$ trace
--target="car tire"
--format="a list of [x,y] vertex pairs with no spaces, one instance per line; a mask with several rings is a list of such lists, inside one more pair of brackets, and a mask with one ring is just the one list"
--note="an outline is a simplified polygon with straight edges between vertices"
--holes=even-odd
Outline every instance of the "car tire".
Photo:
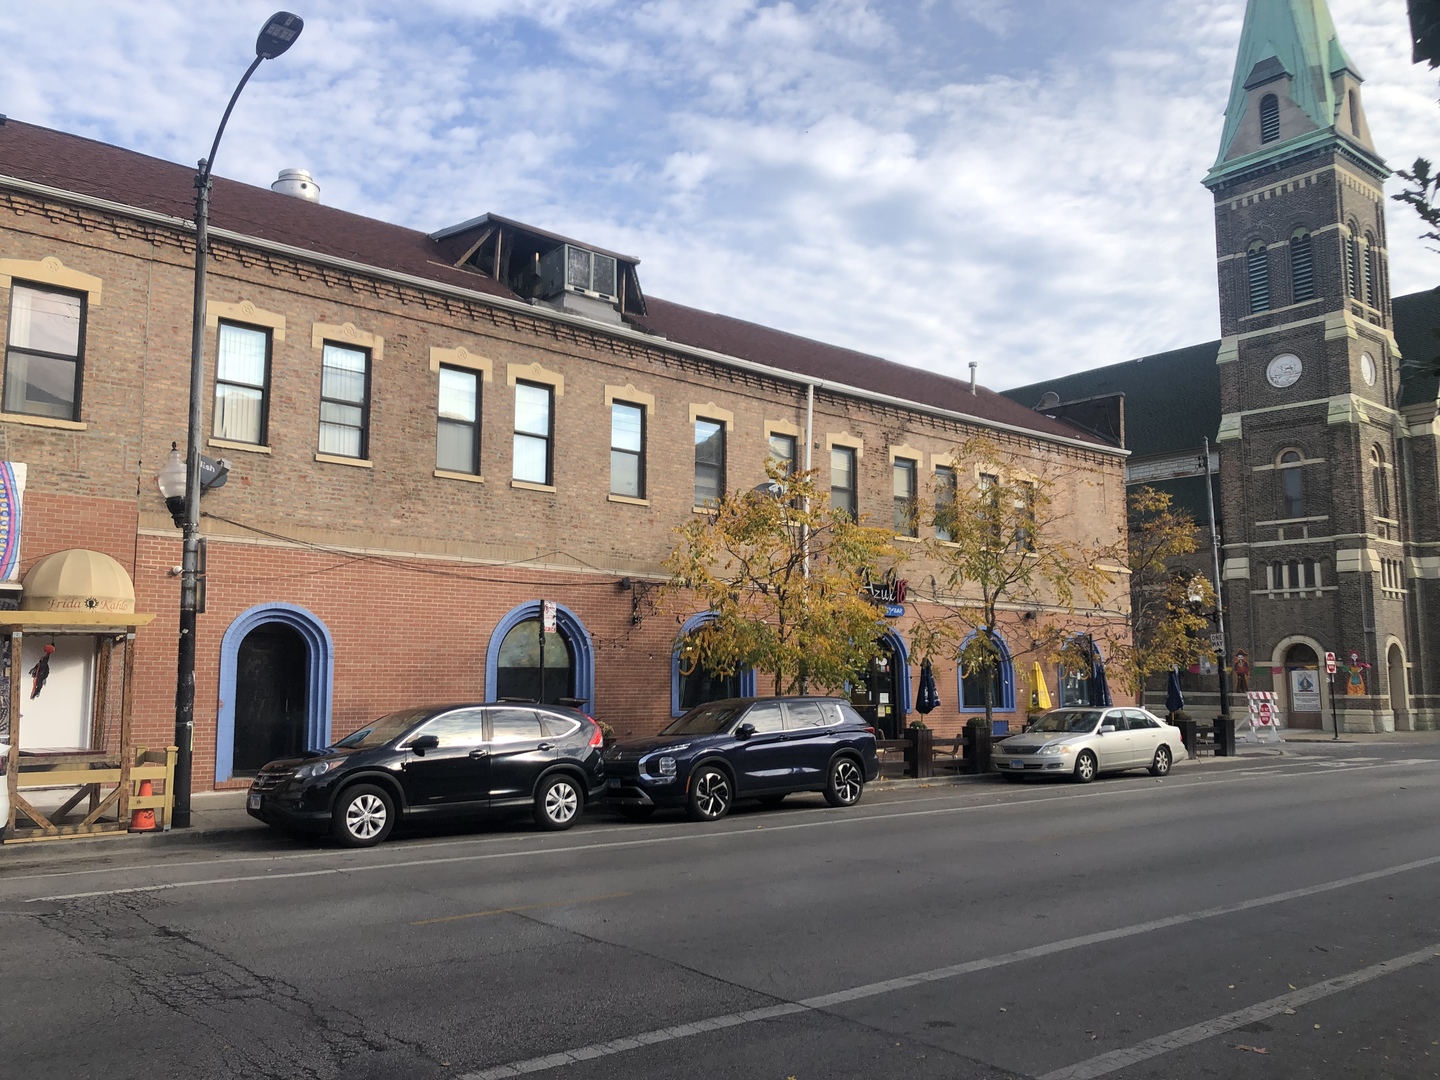
[[1078,755],[1074,771],[1074,778],[1076,782],[1084,784],[1092,781],[1098,773],[1098,762],[1092,751],[1084,750]]
[[388,792],[375,785],[359,784],[343,790],[337,798],[332,811],[332,834],[343,847],[368,847],[378,844],[387,838],[394,826],[396,815],[394,800]]
[[758,800],[763,808],[769,810],[777,809],[783,804],[787,793],[780,793],[763,796]]
[[824,795],[828,804],[833,807],[846,807],[856,805],[862,796],[865,780],[861,766],[853,757],[842,756],[834,759],[831,763]]
[[686,806],[688,816],[693,820],[706,822],[719,820],[729,812],[734,799],[732,782],[725,770],[716,765],[704,765],[693,774]]
[[543,779],[534,797],[533,818],[539,828],[546,831],[562,831],[570,828],[578,821],[584,806],[585,796],[577,782],[567,773],[556,773]]
[[1168,746],[1162,745],[1157,748],[1154,760],[1149,769],[1150,775],[1157,777],[1165,777],[1171,770],[1171,754]]
[[654,813],[657,808],[653,805],[621,805],[616,808],[619,815],[627,821],[638,822],[648,820]]

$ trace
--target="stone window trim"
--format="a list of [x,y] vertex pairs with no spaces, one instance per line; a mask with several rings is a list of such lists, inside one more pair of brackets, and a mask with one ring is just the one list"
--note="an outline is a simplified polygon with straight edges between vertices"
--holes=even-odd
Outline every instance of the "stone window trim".
[[933,472],[942,468],[948,468],[954,471],[957,467],[956,460],[956,454],[952,451],[947,452],[931,454],[931,471]]
[[286,322],[284,315],[260,308],[248,299],[233,303],[207,300],[205,325],[208,330],[217,332],[221,320],[251,327],[270,329],[273,341],[286,341]]
[[893,444],[888,446],[888,460],[893,465],[897,458],[908,460],[915,464],[917,472],[922,468],[925,457],[924,452],[907,444]]
[[538,361],[531,364],[508,363],[506,371],[506,387],[515,387],[518,382],[522,382],[551,387],[556,398],[563,396],[565,388],[565,378],[563,374],[546,369]]
[[863,458],[864,450],[864,439],[851,435],[847,432],[839,433],[826,433],[825,446],[827,453],[838,447],[854,450],[857,463]]
[[83,421],[72,421],[55,418],[4,412],[0,412],[0,423],[10,423],[70,431],[86,431],[89,427],[88,423]]
[[798,424],[788,420],[779,419],[765,421],[765,430],[767,439],[772,435],[776,434],[788,436],[798,441],[804,434]]
[[[1276,453],[1275,460],[1267,464],[1251,466],[1253,472],[1273,471],[1283,468],[1292,468],[1325,463],[1327,459],[1322,457],[1305,457],[1303,450],[1293,446],[1286,446]],[[1281,464],[1279,460],[1280,456],[1289,452],[1295,452],[1300,454],[1300,460]]]
[[338,346],[368,349],[372,365],[378,365],[383,358],[384,338],[359,329],[352,323],[347,322],[342,324],[332,324],[316,323],[312,324],[312,347],[321,351],[327,342]]
[[462,368],[480,372],[484,383],[492,383],[494,362],[489,358],[473,353],[463,346],[453,348],[431,347],[429,351],[429,369],[437,375],[442,366]]
[[314,456],[315,462],[334,464],[366,469],[374,469],[373,461],[367,458],[354,458],[345,456],[317,452]]
[[688,410],[689,422],[692,426],[699,420],[706,420],[723,423],[726,433],[731,433],[734,429],[734,412],[722,408],[711,401],[703,404],[691,403]]
[[637,389],[632,383],[622,386],[606,384],[604,388],[604,405],[608,408],[617,402],[645,407],[647,417],[653,417],[656,407],[656,400],[654,395]]
[[268,455],[272,453],[272,447],[268,445],[248,443],[211,437],[207,441],[207,446],[213,448]]
[[86,294],[88,307],[98,307],[102,305],[103,283],[101,278],[66,267],[57,256],[49,256],[38,260],[0,259],[0,290],[8,290],[15,280],[67,290]]
[[449,470],[435,469],[432,475],[437,478],[481,484],[485,483],[485,479],[482,475],[467,473],[462,473]]

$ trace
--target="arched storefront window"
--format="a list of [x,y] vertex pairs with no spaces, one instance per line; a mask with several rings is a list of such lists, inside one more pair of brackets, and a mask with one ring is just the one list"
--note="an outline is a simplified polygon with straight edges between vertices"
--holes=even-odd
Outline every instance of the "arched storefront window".
[[497,666],[495,695],[497,699],[516,698],[552,704],[576,697],[574,682],[574,656],[569,644],[561,633],[554,631],[544,635],[544,659],[542,680],[540,619],[526,619],[513,626],[506,634],[500,646]]
[[[683,654],[683,646],[677,644],[671,658],[672,716],[677,717],[692,707],[711,701],[735,697],[747,697],[756,695],[756,681],[753,669],[747,669],[724,676],[717,675],[689,662]],[[678,640],[682,642],[689,634],[714,618],[709,612],[703,612],[693,616],[683,624]]]
[[544,701],[549,704],[569,704],[588,712],[593,712],[595,676],[594,652],[588,630],[574,613],[563,605],[556,605],[556,631],[545,635],[544,683],[542,696],[540,656],[540,623],[542,603],[537,600],[518,605],[500,619],[492,633],[486,652],[485,683],[489,701],[505,697]]
[[[961,711],[984,711],[986,703],[986,682],[990,682],[992,697],[992,709],[997,712],[1013,711],[1015,707],[1014,675],[1012,659],[1005,642],[997,635],[994,640],[999,652],[998,662],[987,673],[980,670],[978,665],[972,665],[968,670],[963,661],[959,672]],[[962,645],[962,655],[975,636],[972,632]]]

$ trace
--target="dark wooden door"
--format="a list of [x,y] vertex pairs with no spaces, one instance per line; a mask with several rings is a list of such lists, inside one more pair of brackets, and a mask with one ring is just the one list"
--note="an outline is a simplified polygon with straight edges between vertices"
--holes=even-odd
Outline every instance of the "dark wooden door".
[[253,630],[242,642],[237,656],[233,775],[255,774],[266,762],[300,753],[305,748],[308,662],[308,652],[303,638],[291,627],[273,623]]

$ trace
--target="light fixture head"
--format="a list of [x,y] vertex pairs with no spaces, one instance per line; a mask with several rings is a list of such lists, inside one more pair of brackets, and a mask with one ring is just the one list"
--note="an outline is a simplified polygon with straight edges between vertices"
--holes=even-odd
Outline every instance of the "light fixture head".
[[176,526],[183,527],[187,473],[185,460],[176,443],[172,442],[172,448],[164,465],[156,477],[157,485]]
[[256,42],[255,50],[257,57],[266,60],[276,58],[288,50],[303,30],[304,22],[302,18],[289,12],[280,11],[272,15],[260,32]]

